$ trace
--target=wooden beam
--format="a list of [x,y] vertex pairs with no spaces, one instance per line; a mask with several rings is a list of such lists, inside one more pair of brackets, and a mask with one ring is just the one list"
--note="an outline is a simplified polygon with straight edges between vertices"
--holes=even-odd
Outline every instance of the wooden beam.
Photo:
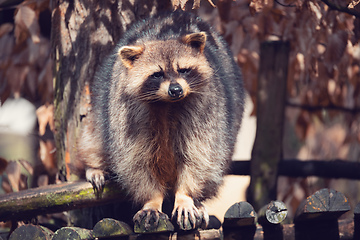
[[93,206],[115,201],[123,201],[125,195],[115,183],[107,183],[101,195],[95,192],[92,186],[89,182],[74,182],[72,183],[65,183],[30,189],[18,192],[7,194],[0,196],[0,221],[13,220],[21,220],[30,219],[38,215],[49,213],[58,212],[81,208]]
[[[287,159],[279,162],[278,169],[278,175],[290,177],[304,177],[315,176],[319,177],[337,179],[335,178],[354,179],[360,179],[360,162],[354,162],[343,160],[337,159],[325,161],[317,160],[309,160]],[[250,175],[250,161],[233,161],[231,167],[229,174],[238,175]]]

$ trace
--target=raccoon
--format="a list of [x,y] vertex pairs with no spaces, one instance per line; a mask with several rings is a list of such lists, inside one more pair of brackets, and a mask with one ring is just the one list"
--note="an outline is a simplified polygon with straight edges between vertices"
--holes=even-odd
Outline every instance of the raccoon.
[[231,161],[236,138],[241,122],[244,106],[244,93],[241,72],[224,40],[206,23],[193,14],[179,11],[153,17],[134,24],[117,44],[112,54],[107,57],[97,72],[93,81],[90,85],[92,110],[88,116],[90,122],[83,129],[78,142],[78,159],[85,167],[86,179],[99,189],[103,188],[105,172],[112,174],[121,187],[125,189],[133,201],[144,206],[132,217],[135,223],[145,222],[145,229],[151,229],[157,226],[159,219],[168,217],[161,211],[164,198],[171,195],[175,197],[174,206],[171,217],[181,230],[187,230],[207,225],[209,220],[208,213],[201,202],[215,196]]

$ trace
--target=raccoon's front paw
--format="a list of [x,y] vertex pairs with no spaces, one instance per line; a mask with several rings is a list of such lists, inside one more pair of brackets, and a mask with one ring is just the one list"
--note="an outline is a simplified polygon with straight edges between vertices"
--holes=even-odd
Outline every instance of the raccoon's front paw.
[[181,230],[190,230],[198,228],[206,229],[207,226],[209,222],[209,216],[205,207],[200,203],[198,203],[198,207],[195,206],[193,200],[189,197],[185,196],[187,197],[180,199],[182,200],[176,200],[174,209],[172,213],[172,218],[174,222],[175,220],[178,226]]
[[[156,231],[159,226],[159,221],[163,222],[167,222],[169,220],[168,216],[164,213],[159,211],[160,210],[149,208],[151,209],[142,209],[135,214],[133,218],[133,222],[135,223],[135,228],[141,230],[135,232],[141,232]],[[160,220],[165,220],[163,221]]]
[[86,177],[87,181],[89,181],[98,192],[101,192],[105,184],[105,180],[104,173],[102,170],[98,169],[91,168],[87,168],[86,171]]

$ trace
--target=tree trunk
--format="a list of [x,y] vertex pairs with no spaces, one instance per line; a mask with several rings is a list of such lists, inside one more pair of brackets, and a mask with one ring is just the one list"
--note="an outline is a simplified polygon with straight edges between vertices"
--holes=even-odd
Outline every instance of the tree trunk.
[[[73,178],[71,171],[71,163],[75,160],[76,146],[76,139],[79,134],[80,127],[85,121],[88,109],[87,107],[90,102],[89,95],[86,95],[85,86],[92,81],[97,68],[106,55],[110,52],[122,36],[132,22],[156,14],[159,10],[170,9],[171,5],[170,0],[163,0],[153,1],[141,0],[137,1],[133,0],[118,1],[102,0],[91,1],[77,0],[72,1],[68,0],[59,0],[54,2],[52,17],[52,52],[55,65],[54,75],[55,101],[54,99],[55,137],[57,152],[58,165],[61,175],[65,181]],[[98,221],[90,216],[88,218],[82,210],[82,216],[87,222],[85,227],[89,226]]]
[[260,55],[260,63],[257,96],[257,125],[256,136],[252,152],[251,169],[251,183],[250,181],[248,200],[254,206],[255,210],[259,210],[263,206],[276,199],[277,187],[278,164],[282,157],[282,143],[284,119],[284,111],[286,96],[287,74],[288,66],[289,42],[279,42],[265,42],[261,44]]
[[80,103],[85,91],[84,88],[85,84],[92,81],[97,67],[105,57],[113,48],[132,22],[154,14],[159,10],[165,9],[169,9],[171,5],[169,0],[148,1],[144,0],[136,1],[136,7],[134,3],[136,0],[120,1],[107,1],[60,0],[55,2],[52,18],[52,49],[55,65],[55,77],[54,81],[55,91],[55,113],[57,156],[59,160],[59,167],[68,179],[71,173],[69,165],[74,158],[74,154],[76,150],[76,139],[81,121],[82,117],[86,117],[87,109]]

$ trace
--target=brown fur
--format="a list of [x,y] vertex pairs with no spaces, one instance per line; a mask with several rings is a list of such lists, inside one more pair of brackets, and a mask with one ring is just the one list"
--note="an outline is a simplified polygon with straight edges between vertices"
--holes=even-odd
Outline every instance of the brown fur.
[[[134,30],[128,35],[129,42],[125,39],[107,60],[98,72],[92,87],[93,96],[92,100],[93,108],[92,113],[87,116],[89,123],[83,130],[78,142],[78,158],[85,167],[87,179],[100,189],[104,183],[103,171],[110,171],[122,187],[127,191],[134,201],[144,206],[134,217],[134,222],[141,223],[144,219],[146,228],[156,227],[158,220],[166,216],[161,209],[162,202],[169,193],[175,196],[174,210],[172,216],[180,228],[186,230],[207,224],[209,219],[205,208],[200,202],[216,195],[232,155],[236,135],[240,124],[243,108],[243,96],[240,72],[224,44],[215,33],[205,27],[204,31],[187,32],[169,37],[157,37],[156,32],[161,33],[163,25],[176,23],[177,20],[165,18],[162,23],[145,25],[155,27],[141,37],[133,37],[140,32]],[[192,28],[197,19],[192,21],[186,31]]]
[[152,112],[152,117],[154,120],[151,127],[154,132],[153,143],[154,149],[152,163],[150,164],[152,167],[152,171],[154,175],[157,179],[160,184],[169,188],[173,188],[177,180],[176,160],[175,159],[170,137],[170,128],[169,123],[166,116],[167,112],[166,110],[163,112],[158,112],[155,108]]

